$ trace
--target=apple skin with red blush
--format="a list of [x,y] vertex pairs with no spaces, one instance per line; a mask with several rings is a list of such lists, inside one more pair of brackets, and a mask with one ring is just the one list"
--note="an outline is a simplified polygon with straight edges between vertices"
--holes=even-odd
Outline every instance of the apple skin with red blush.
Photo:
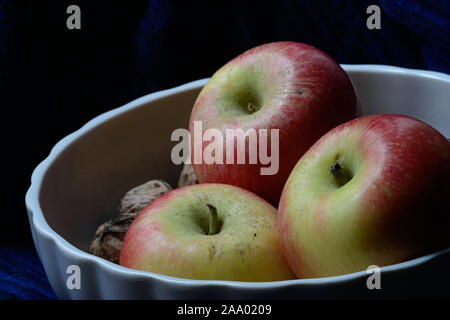
[[434,128],[416,119],[403,115],[384,114],[361,117],[336,127],[317,141],[298,162],[289,177],[282,194],[278,211],[278,227],[284,255],[297,277],[306,278],[333,276],[364,270],[371,265],[384,266],[406,261],[450,246],[450,163],[450,142]]
[[[257,194],[271,203],[277,205],[286,180],[297,161],[310,146],[324,134],[336,126],[356,117],[358,112],[358,100],[350,79],[342,68],[330,57],[318,49],[306,44],[295,42],[275,42],[258,46],[243,53],[226,64],[216,72],[201,91],[194,105],[190,118],[189,129],[193,139],[191,156],[196,175],[201,183],[221,183],[235,185]],[[227,163],[224,149],[222,163],[194,163],[195,121],[202,121],[203,132],[209,129],[217,129],[225,136],[226,129],[255,129],[279,130],[278,171],[274,174],[262,175],[260,169],[268,166],[259,162],[253,165],[247,160],[245,164]],[[237,142],[229,141],[223,148],[234,148],[235,158],[238,152]],[[203,140],[202,151],[211,143]],[[248,160],[248,147],[246,156]]]
[[120,264],[125,267],[182,278],[208,280],[253,281],[273,281],[294,279],[295,277],[286,262],[282,253],[276,223],[277,209],[258,196],[246,190],[231,185],[215,184],[196,184],[172,190],[156,199],[140,212],[129,228],[123,243],[120,259]]

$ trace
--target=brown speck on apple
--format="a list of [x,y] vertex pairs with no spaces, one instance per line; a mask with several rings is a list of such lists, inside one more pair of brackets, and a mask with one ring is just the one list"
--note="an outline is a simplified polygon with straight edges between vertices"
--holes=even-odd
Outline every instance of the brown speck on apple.
[[214,244],[210,247],[210,259],[213,260],[213,259],[216,254],[216,248]]

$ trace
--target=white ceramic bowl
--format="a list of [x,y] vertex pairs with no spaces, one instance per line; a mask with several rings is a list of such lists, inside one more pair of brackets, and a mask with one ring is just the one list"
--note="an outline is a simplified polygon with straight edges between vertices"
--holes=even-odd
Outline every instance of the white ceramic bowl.
[[[170,153],[174,143],[169,140],[173,129],[186,127],[194,100],[207,79],[186,84],[176,88],[150,94],[97,117],[56,144],[49,155],[33,172],[31,185],[26,196],[26,204],[34,242],[52,287],[59,298],[88,299],[146,299],[193,299],[197,298],[218,299],[273,298],[344,298],[377,296],[390,297],[403,297],[436,293],[443,279],[448,282],[447,270],[450,265],[450,249],[381,269],[382,290],[368,290],[366,284],[368,275],[365,271],[334,277],[259,283],[189,280],[128,269],[87,253],[87,246],[97,226],[114,213],[123,194],[132,187],[154,178],[163,178],[174,186],[181,168],[171,164]],[[403,113],[419,118],[433,126],[446,136],[450,138],[450,76],[440,73],[376,65],[343,65],[354,85],[361,101],[363,114],[384,113]],[[72,281],[70,265],[79,266],[81,273],[80,289],[67,287],[67,281]]]

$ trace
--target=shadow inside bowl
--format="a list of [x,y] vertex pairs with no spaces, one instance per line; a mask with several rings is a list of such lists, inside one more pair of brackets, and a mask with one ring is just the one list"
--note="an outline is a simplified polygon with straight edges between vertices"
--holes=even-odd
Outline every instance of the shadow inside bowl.
[[98,225],[114,214],[124,193],[133,187],[151,179],[163,179],[175,187],[181,167],[173,164],[170,157],[172,148],[177,142],[171,142],[171,134],[174,129],[187,128],[191,109],[200,88],[195,88],[160,98],[143,104],[132,104],[123,107],[120,114],[103,121],[103,115],[86,124],[93,127],[75,139],[58,154],[44,175],[39,200],[45,219],[51,228],[73,245],[86,251],[90,241]]

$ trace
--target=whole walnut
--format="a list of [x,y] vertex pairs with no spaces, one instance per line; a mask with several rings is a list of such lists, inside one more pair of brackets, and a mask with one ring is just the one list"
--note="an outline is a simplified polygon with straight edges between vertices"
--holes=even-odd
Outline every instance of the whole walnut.
[[197,178],[193,167],[192,164],[185,164],[181,172],[178,183],[178,187],[188,186],[189,185],[198,184],[199,182]]
[[94,235],[89,247],[88,252],[95,255],[115,263],[119,264],[120,253],[125,235],[134,217],[126,217],[124,218],[116,217],[100,225]]
[[119,206],[117,216],[101,224],[96,231],[89,247],[88,252],[95,255],[115,263],[119,264],[120,253],[123,241],[126,233],[130,225],[138,213],[152,201],[161,195],[171,190],[170,185],[161,180],[151,180],[128,191],[122,199]]
[[172,189],[169,184],[161,180],[151,180],[146,183],[132,189],[125,194],[121,201],[119,208],[119,216],[135,216],[152,201],[161,195],[171,190]]

